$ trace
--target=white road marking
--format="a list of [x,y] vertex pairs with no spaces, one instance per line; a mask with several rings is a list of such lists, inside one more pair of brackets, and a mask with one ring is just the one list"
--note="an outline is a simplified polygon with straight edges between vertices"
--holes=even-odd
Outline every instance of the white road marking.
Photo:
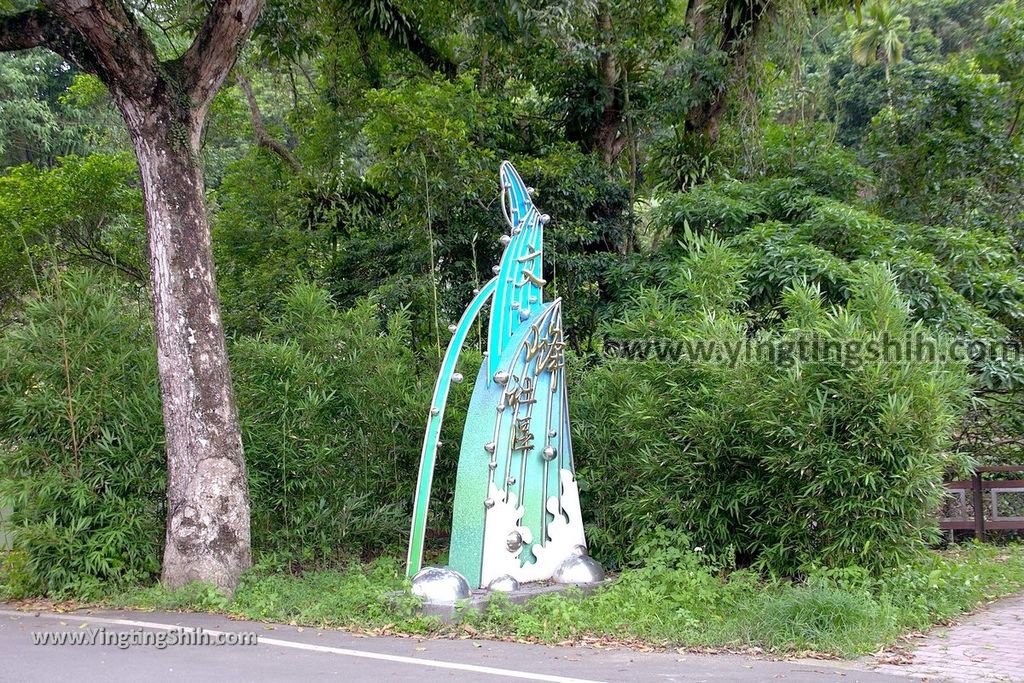
[[[258,639],[258,644],[353,657],[386,661],[419,666],[447,669],[514,678],[555,683],[604,683],[600,681],[529,672],[448,661],[420,658],[304,643],[279,639],[265,638],[261,635]],[[100,617],[89,617],[64,614],[0,610],[0,616],[25,618],[38,617],[51,619],[126,626],[169,631],[173,630],[196,631],[194,627],[162,623]],[[203,628],[204,632],[213,635],[220,635],[226,632]]]

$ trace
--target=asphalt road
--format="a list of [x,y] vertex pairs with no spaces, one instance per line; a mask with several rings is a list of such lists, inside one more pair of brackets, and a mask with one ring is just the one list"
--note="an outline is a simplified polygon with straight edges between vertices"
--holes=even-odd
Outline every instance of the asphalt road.
[[[71,680],[80,683],[122,681],[186,681],[190,683],[250,681],[439,681],[548,681],[559,683],[606,681],[722,682],[785,681],[792,683],[908,683],[908,678],[838,667],[824,662],[777,662],[735,656],[637,652],[629,650],[513,644],[479,640],[431,640],[390,637],[363,637],[339,631],[233,621],[217,615],[146,612],[83,611],[67,614],[20,612],[0,605],[0,681],[22,682]],[[212,640],[222,633],[256,632],[257,645],[176,645],[161,649],[150,643],[118,648],[116,639],[169,637],[194,638],[200,628]],[[94,644],[40,644],[40,638],[90,638],[98,631]]]

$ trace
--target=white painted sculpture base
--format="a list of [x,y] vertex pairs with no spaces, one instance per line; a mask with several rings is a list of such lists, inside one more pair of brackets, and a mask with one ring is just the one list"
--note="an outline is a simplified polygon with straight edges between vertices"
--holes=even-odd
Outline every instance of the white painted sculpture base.
[[[553,518],[547,525],[547,539],[543,544],[540,539],[535,542],[529,529],[519,525],[525,511],[511,492],[503,491],[491,484],[490,497],[495,503],[485,514],[481,583],[485,586],[498,577],[510,576],[521,584],[551,579],[568,558],[585,553],[585,541],[577,483],[571,471],[562,468],[559,473],[561,485],[561,511],[558,496],[549,497],[546,506]],[[520,557],[528,545],[537,561],[522,565]]]

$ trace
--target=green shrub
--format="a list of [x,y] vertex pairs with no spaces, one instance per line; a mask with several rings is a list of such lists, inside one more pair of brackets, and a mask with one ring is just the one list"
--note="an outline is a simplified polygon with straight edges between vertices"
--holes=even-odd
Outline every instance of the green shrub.
[[799,234],[809,242],[843,259],[853,260],[887,254],[891,249],[890,245],[896,230],[895,226],[871,213],[839,201],[815,198],[807,219],[799,227]]
[[[843,304],[849,296],[850,267],[858,261],[887,262],[896,273],[901,292],[910,302],[915,319],[970,338],[1000,339],[1024,329],[1024,283],[1020,280],[1021,259],[1006,231],[966,227],[891,222],[861,205],[817,193],[824,191],[796,177],[779,177],[749,182],[721,181],[700,186],[686,193],[668,195],[650,214],[655,233],[673,234],[688,243],[696,237],[722,238],[744,255],[748,266],[744,275],[752,313],[776,321],[784,290],[802,279],[821,289],[829,303]],[[641,273],[629,272],[635,281],[638,273],[644,285],[663,286],[678,254],[671,245],[643,263]]]
[[767,127],[764,134],[763,151],[766,175],[771,176],[798,178],[816,193],[843,201],[851,201],[864,188],[870,186],[873,179],[870,171],[859,164],[855,152],[834,142],[829,131],[802,125],[789,126],[774,124]]
[[769,214],[768,207],[756,197],[742,197],[731,191],[741,187],[740,183],[726,181],[697,186],[689,192],[670,195],[659,208],[655,216],[655,223],[672,228],[680,236],[687,230],[699,235],[710,233],[725,237],[737,234],[766,219]]
[[57,265],[66,262],[91,265],[103,262],[141,282],[149,271],[145,259],[145,227],[136,161],[130,153],[94,154],[86,157],[68,156],[60,159],[60,164],[47,171],[26,165],[5,169],[0,175],[0,312],[15,302],[19,296],[31,291],[34,283],[33,262]]
[[0,556],[0,599],[20,599],[37,594],[40,589],[38,578],[30,569],[27,554],[23,551],[1,551]]
[[745,280],[751,308],[773,310],[780,305],[783,292],[795,282],[805,282],[819,289],[830,303],[843,303],[848,297],[848,284],[852,276],[849,264],[829,251],[808,242],[800,236],[798,228],[777,222],[767,222],[759,225],[733,240],[730,244],[749,255]]
[[[137,305],[129,305],[122,291],[94,272],[69,272],[54,278],[41,295],[26,302],[23,321],[7,331],[0,344],[0,498],[13,502],[14,557],[26,559],[15,584],[55,596],[96,594],[103,585],[147,581],[158,573],[163,531],[164,463],[161,413],[151,327]],[[250,478],[253,543],[257,555],[282,565],[319,565],[401,544],[406,532],[420,454],[420,444],[434,369],[413,354],[407,318],[401,310],[382,321],[379,305],[365,299],[348,312],[338,312],[322,289],[299,283],[279,305],[280,315],[266,323],[264,336],[237,339],[230,347]],[[431,526],[442,532],[450,522],[450,493],[456,461],[447,448],[438,466]],[[455,389],[444,441],[456,443],[470,382]],[[471,365],[480,355],[469,349],[466,363]]]
[[319,242],[314,231],[301,230],[293,213],[295,181],[282,162],[263,153],[255,152],[228,165],[223,181],[213,194],[216,210],[213,216],[213,246],[217,269],[218,290],[221,300],[226,330],[231,334],[255,334],[267,318],[278,314],[281,296],[300,275],[309,273],[319,262],[310,252]]
[[152,330],[136,307],[126,303],[122,293],[91,271],[57,273],[38,295],[25,302],[22,322],[8,330],[0,342],[0,496],[14,504],[9,522],[13,529],[13,548],[24,557],[29,580],[51,595],[91,595],[104,583],[122,584],[150,579],[158,570],[163,523],[164,462],[162,425]]
[[[344,552],[358,554],[398,543],[407,530],[419,459],[422,428],[432,380],[428,367],[421,373],[412,351],[407,318],[401,312],[391,315],[382,330],[378,307],[367,299],[343,314],[333,307],[324,290],[300,283],[287,294],[281,305],[281,317],[269,322],[265,336],[240,339],[231,348],[250,475],[254,547],[263,552],[277,552],[294,561],[323,561]],[[440,526],[448,524],[444,502],[434,508]],[[451,468],[442,463],[441,478]]]
[[1006,106],[1011,85],[997,75],[983,72],[974,59],[963,55],[942,63],[908,64],[897,72],[892,89],[895,101],[873,118],[864,153],[878,177],[877,202],[887,215],[898,220],[989,230],[996,233],[1020,231],[1022,159],[1018,140],[1007,135],[1014,109]]
[[913,248],[899,248],[891,255],[889,263],[897,277],[897,283],[907,299],[914,317],[945,332],[971,338],[1006,339],[1010,332],[951,285],[946,269],[932,255]]
[[[866,349],[885,337],[900,340],[926,332],[912,321],[887,268],[867,265],[851,271],[849,304],[830,310],[823,306],[818,291],[805,285],[789,289],[783,299],[783,329],[759,333],[755,349],[775,349],[778,361],[765,354],[740,355],[736,360],[692,357],[679,362],[627,359],[611,360],[581,378],[573,396],[581,484],[596,554],[612,565],[628,562],[632,545],[658,526],[685,530],[694,543],[714,555],[735,554],[739,560],[778,574],[797,574],[805,564],[818,560],[830,566],[856,564],[878,570],[923,547],[932,527],[944,469],[956,462],[945,452],[948,435],[960,412],[966,385],[965,369],[958,363],[885,362],[864,357],[861,363],[828,358],[793,359],[796,344],[811,337]],[[747,340],[744,318],[724,308],[689,307],[675,292],[651,293],[665,304],[637,308],[610,332],[628,338],[661,335],[678,340],[733,345]]]

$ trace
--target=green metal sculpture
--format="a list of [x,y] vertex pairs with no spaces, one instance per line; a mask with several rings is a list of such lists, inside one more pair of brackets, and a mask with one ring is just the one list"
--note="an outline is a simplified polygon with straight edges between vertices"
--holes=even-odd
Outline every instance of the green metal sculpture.
[[[500,169],[502,208],[511,233],[500,238],[505,250],[492,279],[476,293],[458,324],[452,327],[452,336],[434,389],[422,452],[408,557],[408,574],[428,598],[444,592],[453,575],[474,586],[513,591],[521,583],[551,579],[567,583],[588,583],[602,580],[602,568],[587,555],[570,436],[561,309],[561,299],[543,302],[543,229],[549,218],[534,207],[530,192],[510,162],[503,162]],[[475,319],[487,302],[491,303],[487,350],[477,376],[461,444],[455,495],[448,574],[436,569],[421,570],[426,519],[441,426],[450,385],[464,380],[456,368],[459,352]]]

